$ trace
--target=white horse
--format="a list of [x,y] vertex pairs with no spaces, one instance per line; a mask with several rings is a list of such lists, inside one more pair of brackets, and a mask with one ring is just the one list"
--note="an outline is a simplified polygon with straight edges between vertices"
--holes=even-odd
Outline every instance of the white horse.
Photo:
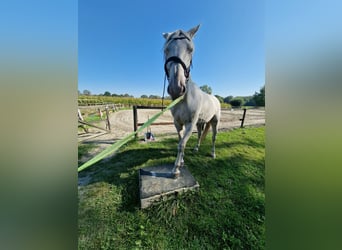
[[[162,33],[165,39],[164,52],[165,62],[164,67],[169,83],[167,90],[173,100],[183,95],[184,99],[171,109],[179,139],[178,152],[172,173],[176,179],[180,174],[179,168],[184,165],[184,150],[187,142],[191,135],[196,124],[198,135],[198,141],[195,150],[198,151],[201,142],[205,137],[211,124],[212,128],[212,157],[216,158],[215,149],[215,141],[220,118],[220,104],[217,98],[202,91],[190,78],[190,68],[192,61],[192,54],[194,50],[194,45],[192,40],[199,27],[199,25],[186,32],[182,30],[178,30],[170,33]],[[185,125],[185,130],[183,136],[180,133]],[[203,132],[202,132],[204,125],[206,125]]]

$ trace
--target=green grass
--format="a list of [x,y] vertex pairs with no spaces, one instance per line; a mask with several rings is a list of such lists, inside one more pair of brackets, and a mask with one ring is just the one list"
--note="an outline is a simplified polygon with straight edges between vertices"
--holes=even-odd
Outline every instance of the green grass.
[[92,113],[87,116],[84,117],[86,118],[84,118],[86,122],[98,122],[106,119],[106,115],[104,113],[102,120],[99,114],[98,113],[97,111],[96,113]]
[[90,151],[95,148],[97,147],[93,144],[89,144],[79,143],[78,148],[78,162],[80,165],[83,156],[89,158],[90,156]]
[[142,167],[174,162],[176,154],[177,142],[176,138],[168,138],[151,143],[142,143],[134,141],[125,146],[114,156],[98,163],[80,173],[79,176],[92,175],[92,183],[79,188],[79,221],[78,225],[79,237],[79,249],[265,249],[265,223],[264,164],[265,154],[264,127],[258,128],[248,128],[219,133],[216,145],[217,159],[213,159],[209,156],[211,148],[210,134],[203,143],[198,153],[191,152],[196,140],[196,135],[192,136],[187,145],[185,159],[186,166],[200,184],[199,191],[188,192],[168,200],[156,202],[153,206],[145,210],[139,210],[139,194],[138,169]]

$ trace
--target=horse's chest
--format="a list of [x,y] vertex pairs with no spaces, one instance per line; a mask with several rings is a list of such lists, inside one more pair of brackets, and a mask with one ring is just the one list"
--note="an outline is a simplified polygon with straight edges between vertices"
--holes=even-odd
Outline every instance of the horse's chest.
[[195,110],[193,110],[185,106],[181,107],[176,108],[178,109],[172,109],[171,112],[175,120],[180,121],[183,123],[192,122],[193,120],[198,118],[198,112]]

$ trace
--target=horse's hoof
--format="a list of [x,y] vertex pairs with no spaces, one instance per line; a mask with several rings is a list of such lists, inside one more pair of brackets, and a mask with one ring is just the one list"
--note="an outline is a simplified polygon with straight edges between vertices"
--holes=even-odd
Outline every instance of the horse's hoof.
[[173,175],[174,179],[177,179],[180,175],[180,171],[176,172],[174,172]]

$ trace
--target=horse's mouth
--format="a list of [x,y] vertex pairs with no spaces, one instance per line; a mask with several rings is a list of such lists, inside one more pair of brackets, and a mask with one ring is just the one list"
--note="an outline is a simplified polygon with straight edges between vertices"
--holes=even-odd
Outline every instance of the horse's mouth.
[[172,89],[169,84],[168,88],[168,92],[172,98],[172,100],[174,100],[181,96],[183,96],[186,92],[186,87],[183,85],[179,86],[176,92],[175,89]]
[[186,92],[186,87],[185,86],[181,86],[180,92],[177,94],[173,96],[172,97],[173,100],[177,99],[178,97],[183,96]]

